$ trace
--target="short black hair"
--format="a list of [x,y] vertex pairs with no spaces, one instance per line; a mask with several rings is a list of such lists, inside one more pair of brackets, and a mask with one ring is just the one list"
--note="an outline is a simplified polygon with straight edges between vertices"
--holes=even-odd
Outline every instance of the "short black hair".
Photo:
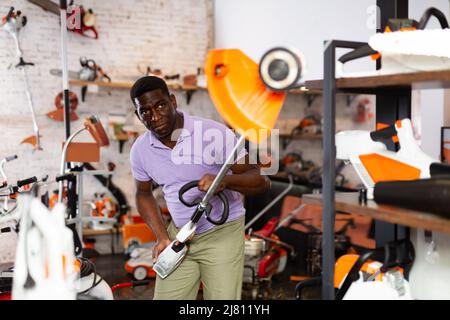
[[130,91],[130,97],[134,104],[136,98],[147,92],[155,90],[160,89],[168,96],[170,95],[166,82],[162,78],[154,76],[146,76],[137,80],[132,87]]

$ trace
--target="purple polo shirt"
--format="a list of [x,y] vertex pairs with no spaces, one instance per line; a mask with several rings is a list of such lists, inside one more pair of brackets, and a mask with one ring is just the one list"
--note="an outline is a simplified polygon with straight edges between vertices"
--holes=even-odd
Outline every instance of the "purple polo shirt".
[[[232,150],[237,141],[236,135],[224,125],[212,120],[189,115],[183,111],[184,125],[174,148],[170,149],[158,140],[151,131],[147,131],[136,140],[131,149],[130,158],[133,177],[139,181],[154,181],[162,186],[162,191],[175,226],[179,228],[188,223],[196,207],[188,208],[179,201],[178,192],[183,185],[194,180],[199,180],[206,174],[216,175]],[[242,197],[240,193],[226,189],[224,192],[228,199],[230,208],[228,222],[238,219],[245,214]],[[213,207],[211,217],[217,221],[222,212],[222,203],[215,195],[210,202]],[[197,225],[197,234],[205,232],[214,227],[203,215]],[[190,201],[196,198],[201,198],[205,193],[194,188],[184,194],[184,199]],[[236,159],[240,159],[247,154],[243,148]],[[230,170],[227,174],[231,174]]]

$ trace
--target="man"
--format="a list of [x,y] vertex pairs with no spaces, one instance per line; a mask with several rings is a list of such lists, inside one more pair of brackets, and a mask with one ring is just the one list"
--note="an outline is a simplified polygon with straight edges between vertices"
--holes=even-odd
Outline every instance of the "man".
[[[195,209],[184,206],[179,200],[178,193],[183,184],[199,179],[198,188],[186,193],[185,199],[189,201],[196,198],[201,198],[209,188],[237,140],[236,136],[225,126],[212,120],[191,116],[178,110],[175,96],[169,93],[166,83],[161,78],[149,76],[140,79],[133,85],[130,95],[135,107],[135,114],[145,126],[149,130],[137,139],[131,150],[130,157],[133,175],[136,181],[136,205],[139,213],[155,233],[157,240],[153,253],[154,262],[175,237],[179,229],[189,221]],[[229,200],[230,208],[228,222],[219,226],[215,226],[202,217],[198,223],[196,233],[188,246],[188,253],[179,267],[164,280],[157,276],[154,299],[196,299],[201,281],[203,288],[204,299],[240,299],[242,283],[244,255],[244,219],[245,211],[240,193],[246,195],[256,194],[267,191],[270,186],[270,180],[260,174],[259,166],[242,163],[246,153],[244,149],[238,154],[238,159],[220,185],[217,192],[223,191]],[[152,193],[152,180],[162,186],[165,199],[173,221],[166,230]],[[211,215],[214,220],[221,214],[222,206],[216,196],[211,201],[213,208]],[[202,143],[206,140],[210,141],[212,136],[216,139],[205,147]],[[214,152],[208,155],[207,149]]]

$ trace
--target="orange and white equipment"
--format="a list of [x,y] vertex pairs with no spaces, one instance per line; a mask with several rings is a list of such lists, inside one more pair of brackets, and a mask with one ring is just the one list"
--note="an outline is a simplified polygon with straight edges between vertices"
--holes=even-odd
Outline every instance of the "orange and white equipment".
[[[373,199],[373,193],[375,184],[380,181],[407,180],[414,180],[422,178],[430,178],[434,167],[439,167],[438,160],[431,157],[422,151],[414,137],[413,129],[410,119],[404,119],[396,122],[393,126],[372,132],[366,131],[343,131],[336,134],[336,158],[351,163],[367,190],[367,199]],[[400,149],[396,152],[388,150],[386,146],[382,141],[392,138],[397,142],[397,136]]]

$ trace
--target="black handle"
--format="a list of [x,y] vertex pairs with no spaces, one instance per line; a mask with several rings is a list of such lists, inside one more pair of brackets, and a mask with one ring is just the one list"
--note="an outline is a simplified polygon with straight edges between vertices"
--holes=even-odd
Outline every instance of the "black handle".
[[221,215],[219,220],[213,220],[210,216],[210,210],[207,214],[207,217],[206,217],[208,221],[215,225],[220,225],[224,224],[227,220],[229,215],[229,203],[227,198],[223,192],[221,192],[217,194],[219,198],[222,202],[223,206],[223,211]]
[[27,185],[31,183],[37,182],[37,178],[38,177],[34,176],[33,177],[22,180],[17,181],[17,186],[19,187],[23,187],[21,186]]
[[372,140],[375,141],[384,141],[391,138],[396,135],[397,135],[397,131],[395,125],[393,125],[379,130],[373,131],[370,134]]
[[[208,206],[204,211],[206,215],[206,219],[211,223],[215,225],[220,225],[224,224],[227,220],[229,215],[229,203],[227,197],[222,191],[217,194],[223,205],[223,211],[219,219],[215,220],[210,217],[212,207],[209,203]],[[179,198],[182,203],[188,207],[192,207],[197,206],[202,200],[198,198],[190,202],[186,201],[183,197],[184,193],[185,193],[189,190],[195,188],[193,187],[198,187],[199,180],[195,180],[188,183],[183,186],[179,191]],[[197,216],[198,211],[198,207],[195,213],[194,212],[193,218]]]
[[418,29],[425,29],[425,28],[429,21],[432,16],[436,17],[438,20],[442,29],[450,28],[447,20],[443,12],[433,7],[432,7],[428,9],[427,10],[420,19]]
[[295,299],[298,300],[302,300],[302,291],[304,288],[311,287],[315,287],[319,286],[322,282],[322,278],[320,277],[314,277],[316,278],[312,278],[304,280],[298,283],[295,288]]
[[433,179],[433,177],[445,176],[450,177],[450,165],[442,163],[437,162],[430,164],[430,175]]
[[350,52],[345,54],[338,59],[338,61],[342,63],[346,63],[346,62],[364,57],[378,53],[378,52],[374,50],[367,44],[367,45],[362,46]]

